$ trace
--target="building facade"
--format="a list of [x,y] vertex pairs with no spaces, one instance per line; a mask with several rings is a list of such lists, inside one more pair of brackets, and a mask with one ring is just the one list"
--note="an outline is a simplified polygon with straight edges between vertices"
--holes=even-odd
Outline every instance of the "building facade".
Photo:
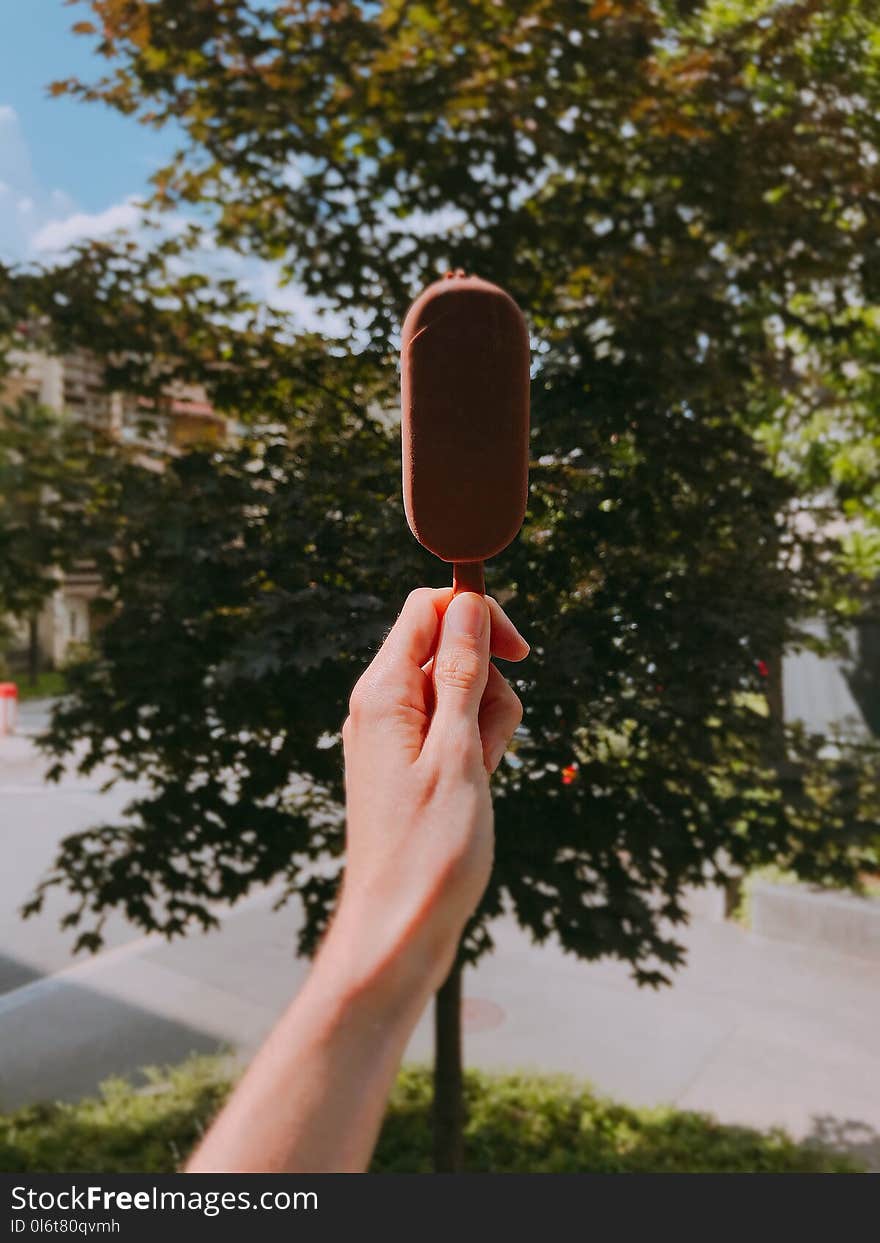
[[[227,420],[213,409],[203,387],[179,383],[171,384],[158,400],[108,390],[101,360],[84,350],[53,356],[38,350],[21,349],[8,355],[13,369],[0,386],[0,406],[28,397],[58,414],[98,429],[132,449],[141,450],[145,463],[158,464],[163,454],[178,452],[199,443],[224,443],[228,433]],[[40,668],[51,669],[61,668],[77,644],[88,643],[94,628],[93,604],[99,593],[99,581],[93,567],[85,563],[59,576],[58,587],[46,601],[36,624],[36,641]],[[13,670],[27,665],[31,659],[32,627],[20,618],[11,624],[12,640],[5,657]]]

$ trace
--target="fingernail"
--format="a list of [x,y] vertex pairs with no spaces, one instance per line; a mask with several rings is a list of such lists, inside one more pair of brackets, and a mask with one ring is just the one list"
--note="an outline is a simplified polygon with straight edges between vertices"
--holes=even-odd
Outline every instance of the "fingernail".
[[463,592],[453,598],[445,613],[444,622],[444,635],[458,639],[480,640],[485,633],[489,618],[488,609],[483,597],[472,592]]

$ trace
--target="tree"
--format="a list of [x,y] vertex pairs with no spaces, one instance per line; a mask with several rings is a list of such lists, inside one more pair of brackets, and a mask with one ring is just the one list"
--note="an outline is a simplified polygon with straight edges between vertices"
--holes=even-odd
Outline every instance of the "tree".
[[[96,945],[109,907],[170,936],[211,920],[207,900],[235,898],[279,872],[306,904],[302,949],[312,949],[332,907],[342,849],[338,733],[349,687],[407,589],[442,574],[407,536],[398,498],[395,437],[370,412],[394,401],[393,335],[412,294],[448,265],[502,282],[527,310],[535,342],[531,503],[523,535],[489,573],[534,644],[528,668],[516,674],[526,716],[513,759],[496,778],[498,849],[494,879],[463,941],[459,966],[491,949],[491,920],[506,908],[532,933],[587,959],[611,954],[630,962],[638,982],[658,985],[682,959],[683,890],[774,859],[807,878],[848,884],[878,857],[877,755],[788,731],[768,713],[766,687],[786,645],[806,641],[805,618],[852,616],[878,564],[869,539],[854,550],[852,533],[876,521],[871,355],[880,268],[877,4],[836,0],[723,4],[540,0],[525,3],[287,3],[267,8],[236,0],[179,7],[170,0],[93,0],[110,74],[100,83],[57,86],[160,125],[173,116],[185,133],[180,155],[155,177],[156,207],[198,205],[212,237],[247,254],[282,260],[287,273],[351,319],[355,345],[291,335],[281,318],[244,312],[230,286],[218,296],[207,277],[169,275],[168,256],[83,247],[67,268],[15,279],[11,295],[39,306],[66,343],[85,333],[139,383],[162,363],[196,370],[230,409],[280,426],[220,455],[187,454],[150,481],[133,469],[119,495],[124,518],[103,569],[115,608],[94,652],[78,669],[46,743],[60,763],[85,739],[85,770],[102,761],[150,783],[125,820],[67,839],[47,883],[71,890],[80,945]],[[451,980],[438,1064],[454,1090],[457,979]],[[451,1121],[439,1168],[456,1165],[456,1101],[439,1112]]]

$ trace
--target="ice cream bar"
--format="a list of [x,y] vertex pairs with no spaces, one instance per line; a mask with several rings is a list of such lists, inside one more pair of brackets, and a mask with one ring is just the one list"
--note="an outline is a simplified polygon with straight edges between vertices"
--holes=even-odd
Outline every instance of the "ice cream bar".
[[419,542],[442,560],[453,563],[455,589],[484,591],[482,562],[503,550],[517,535],[525,513],[528,485],[529,405],[529,339],[524,317],[514,300],[500,287],[459,270],[428,286],[409,309],[401,332],[403,495],[408,524]]

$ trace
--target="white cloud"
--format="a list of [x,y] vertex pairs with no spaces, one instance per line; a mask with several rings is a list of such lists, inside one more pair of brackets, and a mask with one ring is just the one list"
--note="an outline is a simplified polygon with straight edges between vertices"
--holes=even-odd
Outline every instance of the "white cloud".
[[[0,260],[16,262],[31,260],[55,260],[76,243],[125,230],[137,240],[149,244],[157,240],[156,230],[146,230],[134,195],[97,212],[80,211],[74,199],[59,187],[48,191],[36,178],[18,115],[13,107],[0,103]],[[197,254],[178,260],[180,271],[195,267],[214,276],[234,276],[257,300],[289,314],[297,330],[324,332],[334,337],[347,332],[347,318],[322,306],[320,301],[305,294],[299,286],[281,283],[281,265],[220,249],[207,236]],[[426,232],[440,232],[454,226],[458,221],[446,212],[420,214],[409,223]],[[188,226],[184,214],[171,212],[158,218],[161,234],[177,234]],[[303,173],[293,163],[284,174],[285,185],[296,186]],[[352,338],[356,344],[360,339],[364,317],[357,318]]]
[[87,238],[104,236],[118,229],[136,229],[140,216],[133,197],[94,213],[83,212],[67,192],[59,187],[49,190],[35,175],[28,145],[18,115],[12,106],[0,103],[0,260],[16,262],[54,257],[76,242]]
[[42,255],[62,251],[74,244],[85,239],[102,237],[121,229],[134,230],[141,219],[141,213],[133,197],[97,213],[75,212],[62,219],[50,220],[35,232],[30,241],[31,250]]
[[[207,235],[194,255],[171,260],[171,270],[184,272],[195,267],[218,278],[231,277],[237,280],[259,300],[289,314],[299,330],[322,331],[337,336],[346,330],[345,318],[323,309],[319,301],[308,296],[298,286],[280,283],[280,265],[219,248]],[[141,211],[134,196],[95,214],[74,210],[63,216],[43,221],[28,237],[27,252],[42,260],[56,258],[73,245],[86,239],[103,237],[122,229],[136,239],[144,240],[146,232]],[[186,228],[186,219],[181,213],[171,213],[158,219],[163,234],[174,234]],[[56,210],[64,205],[62,192],[54,191],[49,198]],[[155,242],[156,236],[153,232],[150,240]]]

